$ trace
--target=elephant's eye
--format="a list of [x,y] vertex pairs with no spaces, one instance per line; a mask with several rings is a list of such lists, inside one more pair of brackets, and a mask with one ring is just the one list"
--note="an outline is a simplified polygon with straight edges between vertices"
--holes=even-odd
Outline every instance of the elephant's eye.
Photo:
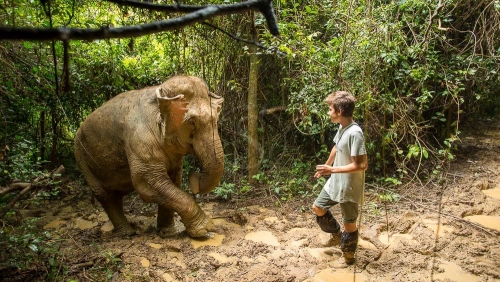
[[189,123],[193,128],[194,130],[196,128],[196,124],[194,119],[189,119]]

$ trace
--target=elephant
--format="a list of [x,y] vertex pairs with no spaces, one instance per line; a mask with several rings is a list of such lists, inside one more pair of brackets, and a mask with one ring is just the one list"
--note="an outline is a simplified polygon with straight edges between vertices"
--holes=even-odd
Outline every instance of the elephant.
[[210,193],[218,184],[224,171],[223,150],[217,126],[222,104],[224,99],[209,91],[207,83],[199,77],[182,75],[171,77],[160,85],[122,93],[109,100],[89,115],[80,126],[75,136],[74,145],[75,158],[78,166],[95,197],[103,207],[114,227],[113,233],[118,235],[131,235],[136,233],[125,216],[123,208],[123,197],[134,190],[145,202],[158,204],[157,227],[160,231],[173,227],[175,212],[179,215],[189,237],[204,237],[213,227],[213,221],[198,205],[190,194],[181,189],[183,157],[187,154],[194,154],[200,162],[200,171],[192,171],[188,177],[189,187],[193,193]]

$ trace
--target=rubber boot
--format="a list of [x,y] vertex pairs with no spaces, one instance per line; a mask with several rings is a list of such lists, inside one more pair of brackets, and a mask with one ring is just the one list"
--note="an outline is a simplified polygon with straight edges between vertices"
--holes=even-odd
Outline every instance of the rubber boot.
[[323,216],[316,216],[316,221],[320,227],[322,231],[329,233],[338,233],[340,230],[340,226],[339,224],[333,216],[329,209]]
[[355,231],[350,233],[344,231],[341,236],[341,241],[340,243],[341,249],[345,263],[349,265],[354,263],[355,259],[355,252],[357,247],[358,237],[358,230]]
[[322,247],[328,247],[339,246],[341,239],[341,234],[340,230],[336,233],[329,233],[328,239],[322,239],[321,243],[320,243]]
[[340,226],[329,210],[322,216],[316,216],[316,221],[320,227],[324,232],[331,233],[328,235],[330,235],[328,239],[321,242],[320,244],[324,247],[330,247],[335,246],[340,244],[341,233],[340,230]]

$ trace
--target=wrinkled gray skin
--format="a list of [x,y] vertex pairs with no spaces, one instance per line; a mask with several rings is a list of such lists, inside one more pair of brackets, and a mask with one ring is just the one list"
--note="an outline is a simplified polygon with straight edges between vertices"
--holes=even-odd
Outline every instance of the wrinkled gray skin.
[[210,92],[206,84],[201,78],[189,76],[174,76],[159,86],[122,93],[110,100],[87,117],[77,132],[74,146],[75,156],[79,167],[97,199],[103,206],[114,227],[114,232],[120,235],[135,233],[124,215],[122,197],[135,190],[145,202],[158,204],[157,228],[161,229],[173,227],[175,211],[180,217],[190,237],[203,237],[213,226],[212,220],[203,212],[190,195],[180,189],[182,177],[182,159],[185,154],[195,154],[201,163],[201,172],[193,172],[189,177],[190,187],[193,193],[208,193],[218,185],[223,172],[223,151],[217,128],[217,123],[223,99]]

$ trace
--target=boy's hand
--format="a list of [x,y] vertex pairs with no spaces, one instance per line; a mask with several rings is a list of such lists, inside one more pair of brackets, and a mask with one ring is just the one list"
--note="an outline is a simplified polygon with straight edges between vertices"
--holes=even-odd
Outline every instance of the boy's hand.
[[328,175],[331,174],[331,166],[327,165],[317,165],[316,168],[316,172],[314,176],[316,178],[318,178],[324,175]]

